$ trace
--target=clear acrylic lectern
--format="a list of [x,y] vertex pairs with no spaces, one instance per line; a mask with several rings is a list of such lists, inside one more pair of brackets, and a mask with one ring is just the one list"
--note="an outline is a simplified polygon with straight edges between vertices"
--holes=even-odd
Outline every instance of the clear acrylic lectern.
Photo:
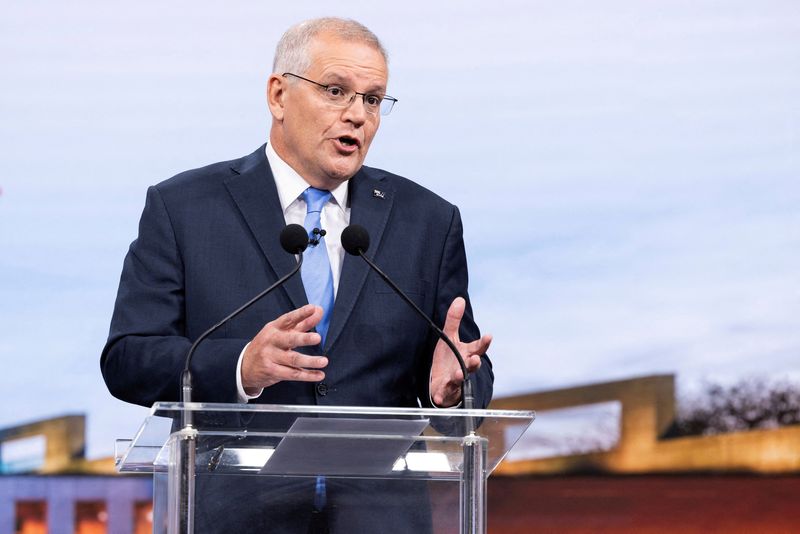
[[[177,534],[236,531],[225,527],[239,521],[251,524],[264,520],[264,531],[283,532],[279,526],[306,517],[306,510],[332,510],[331,522],[343,531],[357,532],[372,524],[375,532],[486,533],[486,480],[534,419],[534,412],[522,411],[304,406],[252,404],[156,403],[133,440],[118,440],[116,460],[120,473],[154,473],[154,533]],[[260,518],[248,520],[256,509]]]

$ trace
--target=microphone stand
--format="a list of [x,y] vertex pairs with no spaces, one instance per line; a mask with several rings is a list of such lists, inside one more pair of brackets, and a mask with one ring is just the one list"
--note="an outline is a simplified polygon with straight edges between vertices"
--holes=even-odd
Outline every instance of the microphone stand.
[[[177,532],[184,534],[193,534],[194,530],[195,473],[197,429],[193,425],[194,420],[193,414],[187,406],[192,400],[192,385],[190,367],[191,360],[200,343],[229,321],[237,316],[278,287],[282,285],[299,271],[303,262],[303,254],[300,250],[298,263],[291,271],[267,288],[200,335],[192,345],[187,355],[184,368],[181,377],[181,386],[180,397],[183,408],[181,412],[181,430],[177,433],[180,440],[180,445],[177,449],[177,458],[172,458],[170,462],[175,462],[180,476],[179,485],[180,491],[170,491],[169,495],[177,495],[179,502],[170,502],[169,506],[176,506],[179,513],[169,515],[178,518]],[[170,478],[169,484],[176,483]]]
[[[473,534],[485,534],[486,517],[484,515],[487,503],[486,475],[487,453],[485,440],[475,433],[475,421],[469,414],[465,419],[465,436],[462,443],[463,453],[463,466],[460,486],[461,532]],[[464,377],[462,385],[462,407],[466,410],[472,410],[474,406],[474,398],[472,384],[463,358],[453,342],[381,269],[366,256],[362,247],[357,247],[357,253],[398,295],[424,318],[442,341],[448,346],[458,361]]]

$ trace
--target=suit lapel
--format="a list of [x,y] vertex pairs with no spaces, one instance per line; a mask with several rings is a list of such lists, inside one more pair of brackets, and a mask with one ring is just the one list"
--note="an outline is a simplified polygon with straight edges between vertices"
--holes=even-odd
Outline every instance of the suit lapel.
[[[286,224],[280,204],[274,179],[266,158],[264,145],[255,152],[231,165],[232,176],[225,181],[225,185],[272,269],[276,279],[291,270],[296,264],[295,259],[281,248],[279,237],[280,232]],[[287,281],[283,288],[291,301],[293,308],[298,308],[308,303],[300,276],[296,275]]]
[[[382,178],[377,180],[367,175],[363,168],[349,181],[350,223],[363,226],[370,235],[369,257],[374,258],[380,244],[392,208],[394,192]],[[330,326],[325,345],[325,351],[329,350],[341,333],[354,308],[355,303],[365,283],[369,269],[368,265],[359,257],[346,254],[344,259]]]

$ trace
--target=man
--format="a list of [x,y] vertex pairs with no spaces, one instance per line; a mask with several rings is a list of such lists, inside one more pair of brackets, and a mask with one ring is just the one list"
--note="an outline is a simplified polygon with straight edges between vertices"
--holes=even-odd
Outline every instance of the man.
[[409,180],[362,165],[380,122],[381,110],[391,109],[394,99],[386,95],[388,76],[387,58],[378,38],[358,22],[338,19],[316,19],[290,28],[278,43],[273,73],[268,80],[267,97],[272,119],[269,143],[244,158],[188,171],[149,189],[138,235],[126,257],[108,341],[101,358],[102,373],[111,392],[120,399],[144,405],[178,399],[180,375],[190,343],[213,324],[292,268],[296,260],[280,248],[278,236],[285,223],[305,223],[315,244],[309,248],[302,278],[296,277],[201,343],[191,363],[195,401],[417,407],[458,405],[461,399],[461,369],[449,349],[359,258],[345,255],[340,242],[341,231],[349,224],[364,225],[371,237],[370,255],[456,343],[475,382],[475,407],[486,407],[491,397],[493,376],[485,353],[492,338],[481,336],[473,320],[467,294],[467,270],[458,209]]

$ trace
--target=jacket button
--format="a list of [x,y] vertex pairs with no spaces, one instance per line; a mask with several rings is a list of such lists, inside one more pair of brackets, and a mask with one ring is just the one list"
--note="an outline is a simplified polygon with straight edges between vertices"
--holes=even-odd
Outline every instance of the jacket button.
[[316,385],[316,389],[317,393],[321,396],[326,396],[328,392],[328,388],[327,384],[323,383],[320,383]]

